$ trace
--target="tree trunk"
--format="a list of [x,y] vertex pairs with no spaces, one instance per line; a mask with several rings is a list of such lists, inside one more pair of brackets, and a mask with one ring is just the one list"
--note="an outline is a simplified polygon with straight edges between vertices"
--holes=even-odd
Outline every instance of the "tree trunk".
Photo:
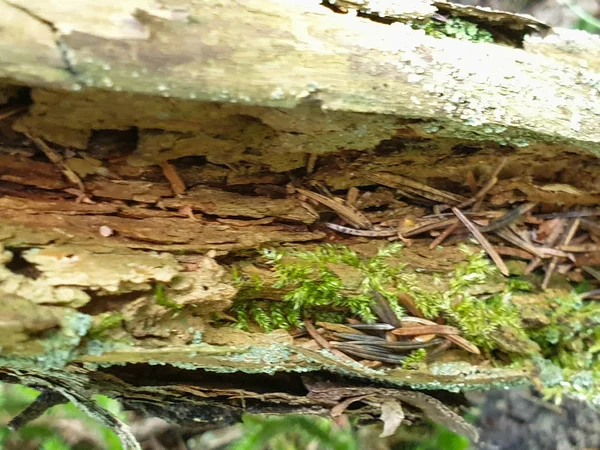
[[[476,431],[451,410],[463,402],[460,391],[528,383],[537,371],[533,363],[541,349],[513,323],[472,323],[474,330],[452,312],[465,296],[486,304],[485,296],[510,291],[509,280],[472,254],[478,250],[449,244],[429,251],[430,234],[418,230],[435,204],[449,217],[450,206],[471,207],[483,185],[490,181],[479,226],[483,227],[514,203],[535,202],[540,212],[596,206],[600,189],[599,39],[585,34],[550,29],[533,19],[437,2],[409,11],[369,9],[368,3],[340,2],[330,7],[311,1],[154,2],[142,0],[47,3],[43,1],[8,0],[0,5],[1,88],[0,203],[0,293],[1,378],[54,391],[128,433],[88,399],[95,391],[118,398],[129,406],[182,423],[224,424],[239,420],[243,413],[302,413],[326,415],[344,399],[362,397],[361,406],[348,412],[368,421],[377,418],[386,401],[402,402],[413,420],[425,415],[475,439]],[[346,353],[331,338],[336,325],[321,323],[325,349],[302,332],[301,321],[343,316],[366,320],[372,315],[367,300],[376,290],[389,300],[399,296],[405,309],[458,327],[461,338],[450,338],[457,346],[425,364],[383,363]],[[525,326],[543,329],[549,299],[569,296],[570,286],[556,278],[547,291],[513,294],[510,308],[517,308]],[[598,265],[598,250],[573,255],[575,268]],[[500,245],[491,238],[498,252],[532,260],[537,254]],[[514,260],[500,271],[522,274],[522,262]],[[482,278],[468,281],[464,270],[478,267]],[[544,254],[542,260],[556,265],[557,252]],[[401,237],[407,246],[401,250],[387,241]],[[442,312],[426,312],[434,296]],[[532,275],[534,285],[544,276]]]

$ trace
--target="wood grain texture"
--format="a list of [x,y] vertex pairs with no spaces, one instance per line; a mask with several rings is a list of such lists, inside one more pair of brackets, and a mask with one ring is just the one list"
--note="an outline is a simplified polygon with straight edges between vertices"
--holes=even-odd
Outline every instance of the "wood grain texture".
[[532,140],[575,142],[598,154],[600,137],[597,121],[600,113],[596,56],[568,58],[569,64],[550,57],[502,45],[433,38],[400,23],[384,24],[351,14],[336,14],[316,1],[234,0],[190,4],[173,0],[160,2],[149,0],[63,2],[59,6],[43,1],[10,0],[1,5],[0,24],[4,28],[17,18],[20,32],[0,34],[0,47],[11,51],[3,52],[0,75],[12,81],[75,91],[97,89],[164,97],[290,108],[316,101],[324,110],[383,114],[427,120],[431,135],[483,137],[519,146],[526,145]]

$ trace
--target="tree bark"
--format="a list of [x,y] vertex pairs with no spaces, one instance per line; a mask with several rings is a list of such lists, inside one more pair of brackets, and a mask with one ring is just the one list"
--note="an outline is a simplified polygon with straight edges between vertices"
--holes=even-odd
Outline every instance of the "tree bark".
[[[597,205],[600,192],[599,59],[596,37],[548,28],[532,19],[451,6],[442,2],[421,4],[422,11],[375,10],[342,1],[337,12],[317,2],[248,0],[188,3],[135,0],[60,3],[7,0],[0,4],[0,99],[3,104],[0,153],[0,294],[0,373],[3,379],[53,390],[102,417],[89,400],[90,391],[117,397],[127,405],[179,422],[216,424],[237,421],[243,412],[326,414],[346,397],[364,396],[371,401],[350,412],[367,421],[378,417],[380,404],[392,397],[407,405],[414,419],[425,414],[472,438],[477,434],[447,407],[462,403],[461,395],[441,393],[527,383],[534,366],[489,365],[489,355],[475,356],[453,349],[438,363],[414,369],[394,367],[379,371],[294,339],[287,331],[262,332],[252,323],[249,332],[222,325],[236,301],[281,302],[286,292],[258,250],[277,248],[312,252],[328,243],[344,244],[362,258],[371,258],[387,243],[386,238],[345,235],[322,225],[334,213],[325,203],[312,203],[291,187],[334,193],[330,197],[361,194],[359,208],[370,224],[421,217],[427,207],[398,195],[398,180],[406,180],[469,199],[468,178],[480,188],[500,164],[505,164],[486,200],[495,208],[525,201],[576,208]],[[453,245],[432,254],[418,238],[399,257],[420,284],[431,285],[468,258]],[[429,36],[406,23],[435,20],[435,14],[472,20],[494,37],[495,44]],[[348,291],[358,292],[347,270],[333,270]],[[496,291],[507,283],[501,276],[485,286]],[[552,295],[567,295],[569,289],[555,285]]]

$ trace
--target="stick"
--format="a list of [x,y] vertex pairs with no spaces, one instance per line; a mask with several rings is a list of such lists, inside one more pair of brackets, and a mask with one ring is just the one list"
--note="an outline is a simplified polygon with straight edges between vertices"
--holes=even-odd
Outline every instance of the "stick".
[[496,184],[498,180],[498,176],[500,172],[505,166],[508,159],[504,157],[491,175],[489,179],[483,187],[472,197],[458,205],[457,204],[457,208],[462,209],[474,203],[478,200],[482,200],[492,187]]

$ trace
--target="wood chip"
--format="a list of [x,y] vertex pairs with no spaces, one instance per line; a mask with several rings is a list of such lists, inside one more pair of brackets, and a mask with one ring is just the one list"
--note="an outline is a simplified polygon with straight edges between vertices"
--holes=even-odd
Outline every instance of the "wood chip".
[[185,193],[186,189],[185,185],[179,176],[174,166],[167,161],[162,161],[160,165],[163,171],[164,176],[169,181],[172,190],[175,195],[181,195]]

